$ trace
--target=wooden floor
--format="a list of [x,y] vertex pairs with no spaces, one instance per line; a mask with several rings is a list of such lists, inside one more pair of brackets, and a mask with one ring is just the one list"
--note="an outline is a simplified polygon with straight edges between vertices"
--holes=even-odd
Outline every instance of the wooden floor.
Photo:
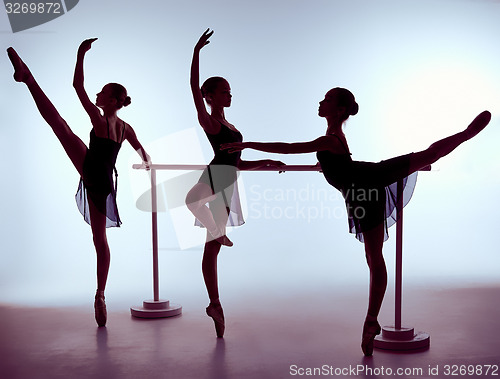
[[[224,305],[227,325],[225,339],[216,339],[211,320],[204,313],[204,299],[189,299],[183,304],[183,314],[173,318],[150,320],[132,318],[127,305],[108,302],[109,314],[107,327],[98,328],[94,322],[92,305],[56,308],[34,308],[4,304],[0,306],[0,377],[8,379],[23,378],[105,378],[109,379],[148,378],[286,378],[321,372],[325,377],[395,377],[400,370],[406,370],[406,378],[445,377],[447,366],[483,365],[483,376],[487,365],[500,365],[500,287],[432,290],[419,288],[406,289],[402,323],[431,334],[431,344],[428,350],[402,353],[376,350],[371,358],[363,357],[359,345],[366,297],[364,293],[354,291],[340,295],[318,291],[314,295],[274,296],[264,294],[240,300],[229,300]],[[379,321],[386,324],[393,322],[393,308],[388,299]]]

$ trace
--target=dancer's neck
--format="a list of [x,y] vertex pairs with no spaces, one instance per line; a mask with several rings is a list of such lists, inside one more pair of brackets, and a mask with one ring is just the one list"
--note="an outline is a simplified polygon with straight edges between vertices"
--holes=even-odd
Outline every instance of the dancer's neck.
[[211,116],[217,120],[222,121],[226,121],[225,117],[224,108],[222,107],[213,107],[211,110]]
[[333,119],[327,118],[328,125],[326,133],[327,135],[331,135],[334,134],[339,136],[343,136],[344,134],[342,130],[342,122],[340,122],[336,119]]
[[109,120],[113,120],[117,118],[117,114],[116,109],[112,108],[108,108],[104,107],[106,108],[102,108],[104,116],[105,117]]

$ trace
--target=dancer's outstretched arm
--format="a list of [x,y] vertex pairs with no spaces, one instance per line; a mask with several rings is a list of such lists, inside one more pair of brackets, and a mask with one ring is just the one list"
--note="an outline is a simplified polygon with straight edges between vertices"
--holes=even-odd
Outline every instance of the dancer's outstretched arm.
[[264,159],[266,160],[248,161],[240,160],[238,164],[238,168],[241,170],[256,170],[263,167],[275,167],[279,168],[286,165],[282,162],[269,159]]
[[199,82],[199,58],[200,50],[206,45],[210,43],[209,39],[214,32],[207,29],[200,38],[194,49],[191,67],[190,84],[197,113],[199,122],[205,131],[210,134],[215,134],[219,131],[220,125],[207,111],[204,102]]
[[309,153],[326,150],[334,151],[337,143],[337,139],[331,136],[322,136],[312,141],[306,142],[291,143],[275,142],[241,142],[229,143],[221,145],[221,150],[229,150],[229,152],[236,152],[248,148],[264,152],[284,154],[292,154]]
[[90,49],[93,42],[97,40],[97,38],[91,38],[93,39],[88,39],[82,42],[78,50],[77,55],[77,59],[74,76],[73,83],[73,87],[74,87],[82,105],[89,116],[93,125],[94,125],[100,122],[102,117],[100,111],[97,107],[89,98],[85,90],[84,85],[84,75],[83,64],[85,53]]

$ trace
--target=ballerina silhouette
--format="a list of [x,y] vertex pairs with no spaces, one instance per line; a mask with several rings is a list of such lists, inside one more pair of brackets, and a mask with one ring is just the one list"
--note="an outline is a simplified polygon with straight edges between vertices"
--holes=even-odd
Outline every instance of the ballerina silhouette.
[[[370,284],[368,309],[363,327],[361,348],[366,356],[372,355],[374,337],[380,333],[381,329],[377,319],[384,296],[387,283],[387,273],[382,251],[384,242],[387,238],[387,229],[394,216],[393,211],[399,198],[412,191],[412,188],[397,192],[396,182],[430,165],[451,152],[462,143],[472,138],[488,124],[491,118],[490,112],[485,111],[478,115],[464,131],[438,141],[425,150],[397,157],[376,163],[352,161],[348,145],[342,127],[347,119],[358,112],[358,106],[353,95],[349,90],[337,87],[327,92],[324,99],[319,104],[318,114],[327,120],[327,134],[309,142],[295,143],[280,143],[236,142],[224,144],[221,148],[230,152],[238,153],[245,148],[249,148],[266,152],[286,154],[315,152],[323,173],[329,184],[341,191],[345,199],[350,229],[360,241],[364,242],[366,258],[370,273]],[[414,184],[414,181],[403,180],[406,186]]]
[[[234,226],[243,224],[236,187],[237,169],[257,169],[264,166],[283,166],[282,162],[270,160],[250,161],[244,161],[240,159],[240,154],[231,154],[220,150],[220,145],[224,143],[242,141],[242,134],[230,123],[225,118],[224,108],[230,107],[232,98],[230,85],[227,80],[221,77],[209,77],[200,88],[199,83],[199,53],[204,46],[210,43],[209,39],[214,32],[207,29],[200,38],[195,46],[192,61],[190,83],[199,122],[212,146],[214,153],[214,157],[207,168],[203,172],[198,182],[188,193],[186,197],[186,203],[189,209],[200,223],[207,229],[207,237],[204,249],[202,265],[202,271],[210,302],[205,312],[214,320],[217,337],[223,337],[225,326],[224,314],[219,298],[217,274],[217,257],[222,245],[230,246],[234,244],[226,237],[225,229],[227,223]],[[203,98],[209,106],[212,112],[208,113]],[[235,217],[229,217],[230,213],[235,213]]]
[[26,65],[11,46],[7,51],[14,69],[14,80],[26,84],[41,115],[51,127],[81,177],[76,197],[77,205],[85,220],[90,224],[97,257],[97,288],[94,305],[96,322],[100,326],[106,325],[107,315],[104,293],[110,264],[110,253],[105,228],[121,225],[116,202],[116,177],[114,185],[112,175],[119,150],[123,141],[127,140],[138,153],[146,164],[150,165],[150,159],[138,140],[132,127],[117,116],[117,111],[131,102],[124,87],[116,83],[107,83],[97,95],[95,106],[90,100],[84,88],[83,60],[86,53],[97,38],[83,40],[78,50],[73,85],[80,100],[89,117],[93,127],[91,131],[89,148],[76,136],[40,87]]

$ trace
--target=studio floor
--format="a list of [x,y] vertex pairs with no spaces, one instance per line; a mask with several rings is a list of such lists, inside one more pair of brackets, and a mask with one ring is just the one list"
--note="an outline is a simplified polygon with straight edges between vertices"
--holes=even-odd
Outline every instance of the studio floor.
[[[79,306],[55,308],[31,307],[8,304],[0,304],[0,377],[5,379],[66,378],[104,378],[109,379],[148,378],[200,378],[221,379],[310,377],[315,372],[316,376],[345,377],[375,377],[382,378],[398,376],[413,378],[446,377],[447,371],[481,366],[483,378],[488,365],[494,365],[489,370],[490,377],[500,362],[500,286],[466,288],[407,288],[405,292],[402,324],[429,333],[431,337],[430,348],[422,351],[398,352],[375,350],[373,357],[364,358],[359,346],[366,296],[364,291],[353,289],[340,295],[329,290],[277,297],[266,294],[247,296],[244,300],[233,298],[223,303],[226,316],[226,336],[222,339],[216,339],[211,320],[204,313],[205,301],[202,297],[184,299],[182,315],[171,318],[149,320],[130,317],[129,305],[108,300],[108,325],[98,329],[93,318],[92,303]],[[380,319],[381,323],[389,325],[394,321],[392,295],[388,293]]]

